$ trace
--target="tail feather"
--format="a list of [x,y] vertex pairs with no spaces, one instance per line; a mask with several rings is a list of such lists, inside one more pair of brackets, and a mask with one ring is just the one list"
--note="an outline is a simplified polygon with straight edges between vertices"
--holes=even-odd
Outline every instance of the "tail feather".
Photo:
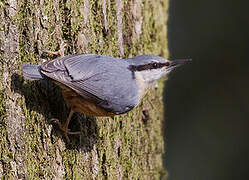
[[23,75],[24,77],[29,80],[36,80],[45,79],[44,75],[41,74],[40,69],[41,68],[40,65],[22,64],[24,65],[22,65]]

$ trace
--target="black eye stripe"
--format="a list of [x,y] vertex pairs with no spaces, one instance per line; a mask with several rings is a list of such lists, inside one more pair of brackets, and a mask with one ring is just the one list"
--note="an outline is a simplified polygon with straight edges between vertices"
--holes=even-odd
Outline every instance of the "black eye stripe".
[[136,65],[138,66],[134,65],[130,65],[129,69],[133,71],[141,71],[145,70],[158,69],[165,66],[169,66],[171,64],[168,62],[162,63],[158,62],[155,62],[151,63],[143,65]]
[[165,66],[169,66],[170,64],[170,62],[167,62],[166,61]]

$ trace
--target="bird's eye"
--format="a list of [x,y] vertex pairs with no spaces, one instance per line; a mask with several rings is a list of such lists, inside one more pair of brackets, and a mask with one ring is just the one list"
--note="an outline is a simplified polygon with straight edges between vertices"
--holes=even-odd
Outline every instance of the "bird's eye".
[[153,68],[158,68],[158,64],[157,63],[153,63]]

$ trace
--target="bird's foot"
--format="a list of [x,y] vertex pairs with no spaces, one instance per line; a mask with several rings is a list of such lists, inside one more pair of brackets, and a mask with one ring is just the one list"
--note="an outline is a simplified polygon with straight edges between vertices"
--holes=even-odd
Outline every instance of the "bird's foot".
[[148,109],[143,109],[142,112],[142,120],[145,124],[146,123],[150,120],[150,114]]
[[60,45],[60,49],[57,51],[43,50],[43,52],[51,55],[54,55],[63,57],[64,55],[65,48],[67,44],[66,43],[65,44],[63,40]]
[[70,144],[70,140],[68,136],[69,135],[78,135],[82,133],[79,131],[71,132],[70,129],[69,130],[66,124],[62,124],[58,119],[53,119],[55,118],[51,119],[50,118],[50,123],[57,126],[57,127],[63,134],[63,135],[65,138],[68,144],[69,142]]

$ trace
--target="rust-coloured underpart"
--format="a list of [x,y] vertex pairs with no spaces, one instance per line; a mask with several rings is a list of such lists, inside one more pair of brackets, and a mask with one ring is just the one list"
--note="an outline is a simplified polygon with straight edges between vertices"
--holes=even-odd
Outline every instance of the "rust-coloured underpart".
[[57,126],[57,127],[63,134],[66,139],[67,143],[70,143],[70,139],[69,139],[68,135],[78,135],[82,133],[80,131],[72,132],[71,132],[69,128],[68,130],[68,126],[69,124],[71,119],[74,112],[71,108],[68,118],[67,117],[66,122],[63,124],[57,119],[54,118],[50,119],[50,123]]

